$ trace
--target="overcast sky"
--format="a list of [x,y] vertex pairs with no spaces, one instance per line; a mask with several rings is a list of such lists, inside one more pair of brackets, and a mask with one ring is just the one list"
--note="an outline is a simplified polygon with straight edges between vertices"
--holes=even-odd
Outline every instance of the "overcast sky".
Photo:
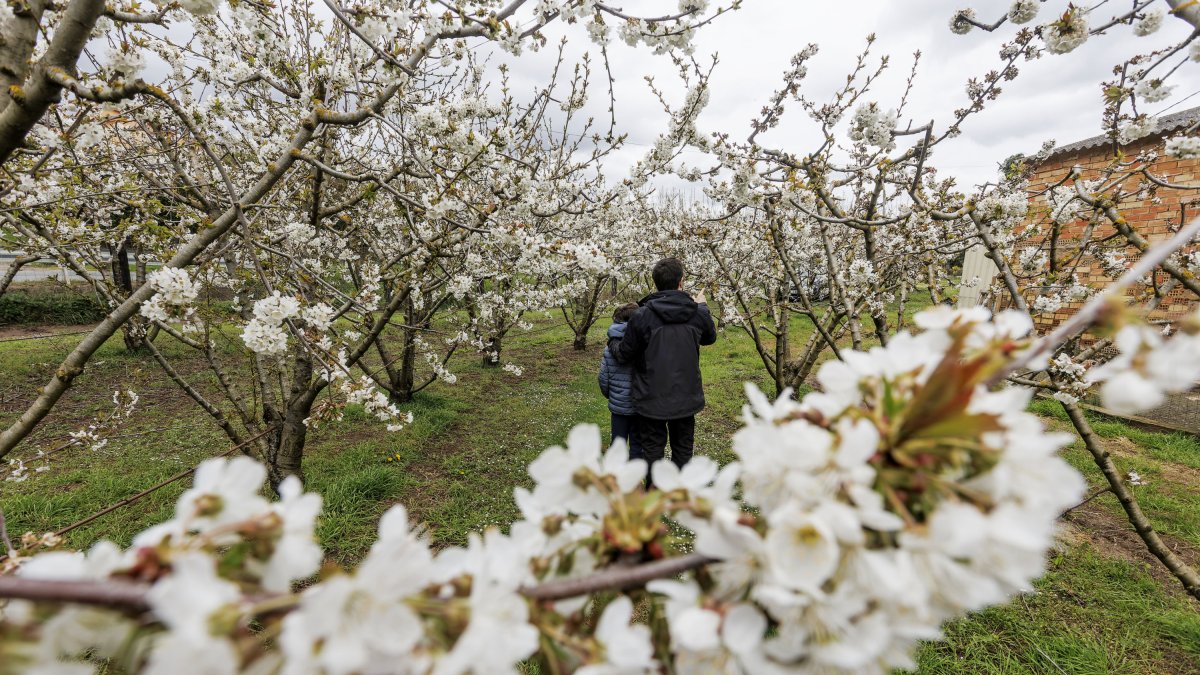
[[[891,55],[891,67],[867,99],[879,101],[886,108],[894,107],[916,50],[922,51],[920,74],[902,127],[912,120],[915,126],[934,119],[943,130],[953,110],[966,104],[965,82],[999,66],[998,47],[1014,34],[1011,24],[991,34],[976,30],[962,37],[949,32],[948,20],[957,8],[974,5],[982,20],[995,20],[1007,9],[1008,3],[992,0],[843,0],[837,3],[808,0],[745,0],[742,10],[722,16],[699,33],[695,57],[702,62],[714,54],[720,59],[711,81],[712,101],[698,122],[702,131],[728,131],[735,139],[745,138],[751,121],[779,84],[793,54],[814,42],[821,50],[811,62],[803,90],[813,99],[824,100],[843,82],[868,34],[876,33],[874,56]],[[1047,138],[1065,144],[1100,133],[1100,84],[1123,59],[1186,37],[1190,27],[1182,21],[1168,17],[1163,29],[1149,37],[1135,37],[1128,26],[1119,26],[1064,56],[1047,55],[1037,61],[1020,63],[1021,77],[1005,85],[1000,98],[966,124],[963,135],[940,146],[935,165],[969,185],[993,179],[998,163],[1015,152],[1035,152]],[[674,67],[665,57],[654,57],[644,48],[630,50],[618,41],[609,51],[616,84],[618,123],[629,134],[630,144],[606,165],[611,177],[620,177],[665,127],[666,117],[643,81],[650,74],[680,101],[683,96]],[[780,127],[762,138],[761,143],[798,152],[813,146],[815,124],[793,102]],[[1177,85],[1174,96],[1150,110],[1174,112],[1200,104],[1200,83],[1200,64],[1188,63],[1170,80]],[[513,62],[515,77],[529,87],[546,76],[554,49],[535,55],[526,54]],[[549,33],[552,43],[565,33],[570,41],[570,52],[576,55],[591,45],[580,28],[557,27]],[[1035,22],[1044,23],[1067,7],[1066,0],[1048,0]],[[591,108],[599,118],[606,118],[607,93],[597,86]],[[1129,2],[1109,2],[1094,12],[1093,25],[1111,16],[1111,7],[1126,8]],[[626,11],[648,12],[664,3],[625,0]],[[597,67],[596,84],[603,85],[604,73]]]

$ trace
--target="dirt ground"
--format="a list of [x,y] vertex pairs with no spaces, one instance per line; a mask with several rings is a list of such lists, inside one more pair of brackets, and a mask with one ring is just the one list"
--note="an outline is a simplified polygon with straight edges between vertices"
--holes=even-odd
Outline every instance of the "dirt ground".
[[[1063,544],[1074,545],[1086,542],[1102,554],[1123,560],[1142,568],[1162,585],[1167,591],[1187,596],[1177,580],[1149,550],[1127,521],[1101,506],[1092,502],[1066,515],[1063,519],[1064,527],[1060,535]],[[1167,547],[1186,562],[1195,567],[1200,567],[1200,549],[1167,534],[1159,533]],[[1200,601],[1191,598],[1192,605],[1200,612]]]
[[26,339],[37,339],[59,335],[82,334],[88,332],[94,328],[94,324],[68,324],[64,325],[16,325],[0,326],[0,341],[14,341]]

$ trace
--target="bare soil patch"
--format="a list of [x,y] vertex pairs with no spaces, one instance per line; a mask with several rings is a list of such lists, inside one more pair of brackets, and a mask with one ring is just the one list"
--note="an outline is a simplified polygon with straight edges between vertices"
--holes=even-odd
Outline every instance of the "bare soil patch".
[[[1067,526],[1061,537],[1066,543],[1073,545],[1087,543],[1103,555],[1126,561],[1142,568],[1172,593],[1186,595],[1179,582],[1147,548],[1128,521],[1096,502],[1092,502],[1064,516],[1063,521]],[[1200,567],[1200,549],[1176,537],[1160,532],[1160,536],[1169,549],[1190,565]],[[1193,606],[1200,612],[1200,601],[1191,599]],[[1113,499],[1112,495],[1104,495],[1097,499]]]
[[26,339],[36,339],[71,334],[80,334],[91,331],[96,324],[51,324],[49,325],[0,325],[0,341]]

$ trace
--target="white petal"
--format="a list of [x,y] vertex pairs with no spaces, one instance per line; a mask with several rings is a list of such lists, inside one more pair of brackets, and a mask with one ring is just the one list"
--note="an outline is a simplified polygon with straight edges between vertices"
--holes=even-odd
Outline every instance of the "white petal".
[[722,637],[727,648],[736,653],[756,650],[762,642],[767,628],[767,621],[764,615],[752,604],[741,603],[726,611],[722,627]]
[[704,651],[716,649],[720,646],[718,631],[721,621],[720,615],[715,612],[696,607],[687,610],[674,620],[671,626],[671,632],[673,637],[680,646],[693,651]]

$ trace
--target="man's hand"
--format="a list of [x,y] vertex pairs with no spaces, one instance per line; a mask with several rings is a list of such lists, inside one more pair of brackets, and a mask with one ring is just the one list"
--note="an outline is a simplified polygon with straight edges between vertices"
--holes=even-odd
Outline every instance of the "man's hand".
[[694,301],[699,304],[706,304],[706,299],[705,294],[702,288],[696,291],[693,297]]

